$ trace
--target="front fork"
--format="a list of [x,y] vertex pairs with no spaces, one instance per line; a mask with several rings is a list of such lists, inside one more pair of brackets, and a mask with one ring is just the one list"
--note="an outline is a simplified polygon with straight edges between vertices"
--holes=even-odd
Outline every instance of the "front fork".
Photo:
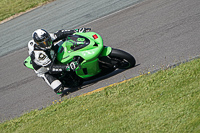
[[113,65],[112,61],[109,57],[110,53],[112,52],[112,48],[110,47],[104,46],[102,51],[99,57],[99,62],[102,69],[107,68],[105,69],[110,68],[115,69],[115,65]]

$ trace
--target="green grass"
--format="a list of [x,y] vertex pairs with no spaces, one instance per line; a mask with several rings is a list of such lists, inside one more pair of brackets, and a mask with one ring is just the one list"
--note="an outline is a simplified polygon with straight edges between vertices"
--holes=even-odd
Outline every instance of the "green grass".
[[52,0],[0,0],[0,21],[1,21],[12,16],[21,12],[23,12],[35,7],[43,4],[50,1],[54,1]]
[[141,132],[177,132],[184,133],[192,132],[196,133],[200,132],[200,59],[197,59],[190,62],[182,64],[173,69],[163,70],[153,74],[141,76],[141,77],[133,79],[124,83],[109,87],[102,91],[86,96],[77,97],[65,100],[64,102],[54,104],[40,111],[39,110],[35,110],[20,117],[0,124],[0,130],[3,132],[15,132],[19,133],[34,132],[62,132],[71,133],[76,132],[87,133],[102,132],[100,133],[108,132],[121,133],[128,132],[126,133]]

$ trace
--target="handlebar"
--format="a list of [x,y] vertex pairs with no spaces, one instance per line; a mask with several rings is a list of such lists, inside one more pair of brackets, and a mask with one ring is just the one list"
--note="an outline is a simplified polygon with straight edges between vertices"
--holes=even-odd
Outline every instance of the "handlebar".
[[85,28],[86,33],[87,32],[91,31],[91,28]]

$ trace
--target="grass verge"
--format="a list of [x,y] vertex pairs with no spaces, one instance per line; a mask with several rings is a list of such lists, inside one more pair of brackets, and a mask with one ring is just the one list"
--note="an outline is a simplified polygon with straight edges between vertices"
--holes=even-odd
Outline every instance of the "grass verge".
[[163,70],[153,74],[141,76],[141,77],[107,88],[100,92],[85,96],[68,99],[60,103],[59,102],[42,110],[35,110],[20,117],[0,124],[0,130],[3,132],[64,132],[80,132],[84,133],[105,132],[124,132],[178,132],[200,132],[200,59],[196,59],[190,62],[182,64],[173,69]]
[[22,12],[24,12],[30,9],[46,3],[49,2],[54,1],[52,0],[0,0],[0,21],[2,21],[14,15],[16,15]]

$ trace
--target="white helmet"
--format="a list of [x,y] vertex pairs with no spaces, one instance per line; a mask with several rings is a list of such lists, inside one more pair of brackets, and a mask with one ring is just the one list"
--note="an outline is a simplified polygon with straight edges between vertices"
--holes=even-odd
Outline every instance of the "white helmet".
[[32,35],[33,39],[38,47],[42,49],[42,50],[46,50],[51,48],[52,46],[52,41],[51,37],[49,33],[43,29],[39,29],[35,31],[34,31]]

